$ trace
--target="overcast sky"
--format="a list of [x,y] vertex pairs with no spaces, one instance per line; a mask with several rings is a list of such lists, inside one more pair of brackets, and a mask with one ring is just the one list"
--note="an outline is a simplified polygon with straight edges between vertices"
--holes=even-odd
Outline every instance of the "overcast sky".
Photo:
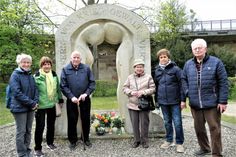
[[[236,19],[236,0],[179,0],[179,2],[184,4],[187,8],[187,12],[188,10],[193,9],[196,13],[196,18],[199,20],[204,20],[202,21],[211,20],[219,20],[232,19]],[[121,4],[121,6],[126,7],[135,8],[146,5],[147,6],[159,5],[159,0],[108,0],[108,3],[116,3],[114,2]],[[59,12],[63,14],[69,15],[71,12],[72,14],[71,10],[64,10],[59,7],[55,7],[55,3],[54,5],[55,0],[46,0],[49,3],[45,3],[45,0],[41,0],[39,0],[40,4],[45,6],[46,4],[50,9],[51,11],[56,10],[60,10]],[[73,4],[74,0],[65,0],[63,1],[69,5],[73,6]],[[60,20],[56,23],[60,23],[64,20]],[[79,3],[82,3],[81,0],[78,0]],[[104,0],[100,0],[102,4]],[[85,6],[82,4],[78,5],[81,6]]]
[[[215,20],[232,19],[236,19],[236,0],[179,0],[179,2],[185,4],[188,10],[191,9],[193,9],[196,13],[196,17],[200,20]],[[125,4],[129,6],[134,6],[149,5],[153,5],[153,3],[158,3],[159,0],[108,0],[108,2],[110,1],[114,1],[118,2],[122,4]]]
[[199,20],[217,20],[232,19],[236,19],[236,0],[183,0],[181,1],[185,2],[187,8],[192,9],[195,11]]

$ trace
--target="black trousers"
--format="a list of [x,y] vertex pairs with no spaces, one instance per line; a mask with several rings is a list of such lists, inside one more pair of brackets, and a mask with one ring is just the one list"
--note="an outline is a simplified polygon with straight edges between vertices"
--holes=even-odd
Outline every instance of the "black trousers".
[[[90,126],[90,119],[91,101],[88,95],[85,100],[86,101],[81,101],[79,106],[71,101],[72,100],[67,99],[67,110],[68,128],[68,139],[70,143],[75,143],[78,141],[77,130],[77,125],[79,117],[78,109],[80,109],[82,125],[84,138],[84,141],[88,141],[89,140]],[[81,137],[82,139],[82,136]]]
[[36,124],[35,133],[35,150],[41,150],[42,148],[43,133],[45,125],[45,118],[47,114],[47,124],[46,137],[46,141],[48,145],[53,144],[54,140],[55,122],[56,118],[56,114],[55,105],[53,108],[43,109],[38,109],[35,113]]

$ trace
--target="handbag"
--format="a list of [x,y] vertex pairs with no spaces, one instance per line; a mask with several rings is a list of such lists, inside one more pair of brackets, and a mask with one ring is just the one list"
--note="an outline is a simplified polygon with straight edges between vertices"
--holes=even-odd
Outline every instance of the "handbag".
[[155,107],[152,95],[142,95],[142,96],[138,98],[138,108],[143,111],[147,111],[152,110],[152,111],[155,110]]
[[[155,110],[155,107],[152,95],[142,95],[142,96],[138,98],[138,108],[143,111],[147,111],[151,110],[151,111]],[[138,90],[138,86],[136,80],[136,78],[134,77],[137,90]],[[148,83],[148,88],[149,86],[149,81]]]
[[61,104],[57,103],[56,102],[55,108],[56,106],[56,117],[60,117],[62,113],[62,108]]

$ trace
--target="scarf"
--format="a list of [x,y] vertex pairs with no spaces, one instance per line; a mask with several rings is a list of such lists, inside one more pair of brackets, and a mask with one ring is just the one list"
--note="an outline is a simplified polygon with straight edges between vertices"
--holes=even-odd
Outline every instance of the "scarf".
[[53,100],[55,98],[56,84],[54,83],[53,76],[51,70],[47,73],[46,73],[41,69],[39,70],[40,74],[41,74],[45,76],[46,82],[47,93],[49,100]]
[[162,68],[160,69],[165,69],[165,67],[171,63],[171,60],[169,60],[167,64],[163,64],[165,65],[159,63],[159,66]]

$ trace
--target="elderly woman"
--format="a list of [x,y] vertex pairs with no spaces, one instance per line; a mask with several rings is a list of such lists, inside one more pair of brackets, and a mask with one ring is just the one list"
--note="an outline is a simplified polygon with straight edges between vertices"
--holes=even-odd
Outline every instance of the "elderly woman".
[[53,150],[57,148],[54,144],[54,133],[55,127],[56,113],[55,104],[58,103],[62,105],[63,101],[62,96],[59,85],[59,80],[57,74],[53,71],[52,70],[52,61],[49,57],[43,56],[40,61],[40,67],[39,71],[35,73],[35,79],[39,94],[39,104],[38,109],[35,114],[36,121],[35,138],[35,156],[41,156],[45,154],[42,151],[42,145],[43,133],[45,125],[45,118],[47,114],[47,126],[46,139],[47,147],[51,150]]
[[30,69],[32,63],[32,59],[31,56],[24,54],[19,54],[21,55],[17,55],[16,61],[19,67],[15,69],[11,75],[9,84],[11,91],[12,95],[10,105],[10,109],[14,117],[16,126],[16,145],[17,153],[19,157],[28,157],[32,155],[31,152],[30,146],[31,138],[31,132],[34,115],[34,110],[37,109],[38,105],[38,93],[35,82]]
[[[184,135],[182,123],[181,104],[180,106],[181,98],[181,92],[182,94],[181,85],[181,77],[182,71],[170,58],[171,56],[169,50],[165,49],[162,49],[157,52],[157,59],[159,60],[159,64],[156,66],[155,73],[154,81],[156,85],[157,90],[156,91],[156,98],[158,103],[161,108],[164,120],[165,127],[166,131],[166,140],[160,147],[163,149],[167,149],[172,146],[176,145],[176,150],[179,154],[184,152],[183,142],[184,144]],[[174,132],[175,134],[175,144],[174,141]]]
[[143,111],[138,108],[138,98],[142,96],[143,95],[150,95],[154,93],[155,91],[155,85],[151,75],[145,73],[144,70],[144,65],[145,65],[144,61],[140,59],[136,59],[133,65],[134,69],[134,73],[128,76],[128,77],[123,87],[123,92],[127,95],[129,99],[129,103],[127,105],[132,125],[133,129],[134,137],[134,142],[132,145],[133,148],[137,148],[141,143],[144,149],[149,147],[148,142],[148,138],[149,118],[149,112],[151,111]]

